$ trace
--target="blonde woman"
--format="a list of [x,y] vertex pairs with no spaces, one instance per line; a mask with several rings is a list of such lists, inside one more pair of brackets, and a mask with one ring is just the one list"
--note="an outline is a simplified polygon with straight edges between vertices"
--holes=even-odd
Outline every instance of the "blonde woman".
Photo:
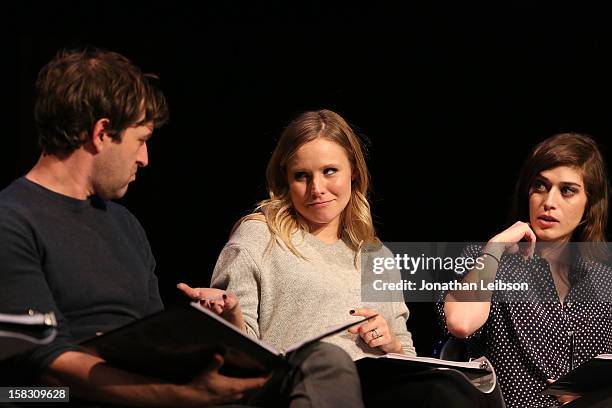
[[[322,332],[330,325],[349,321],[354,316],[378,316],[345,332],[325,340],[345,350],[354,361],[362,357],[393,352],[416,355],[411,336],[406,327],[408,310],[404,302],[361,303],[359,249],[366,244],[379,242],[375,233],[367,197],[369,177],[360,140],[340,115],[328,110],[320,110],[302,114],[290,123],[281,136],[267,167],[269,198],[261,202],[254,213],[238,221],[230,238],[220,255],[212,277],[212,286],[223,290],[227,298],[206,304],[250,334],[280,349]],[[213,298],[216,294],[209,289],[193,289],[180,285],[189,296]]]
[[212,285],[235,295],[239,301],[228,311],[227,299],[216,302],[214,306],[246,331],[278,348],[282,348],[319,333],[334,323],[345,322],[352,316],[379,315],[348,332],[332,337],[328,341],[342,347],[354,359],[391,352],[416,355],[407,327],[408,309],[402,301],[364,305],[361,301],[359,250],[365,244],[379,242],[374,229],[367,196],[369,177],[360,140],[340,115],[328,110],[301,113],[284,131],[267,166],[268,199],[260,202],[255,212],[238,221],[229,241],[221,252],[212,277]]

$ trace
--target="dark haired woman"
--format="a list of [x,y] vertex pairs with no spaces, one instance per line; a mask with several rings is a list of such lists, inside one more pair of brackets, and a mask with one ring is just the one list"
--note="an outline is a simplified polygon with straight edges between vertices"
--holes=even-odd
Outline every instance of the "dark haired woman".
[[467,247],[468,256],[483,256],[485,269],[466,273],[463,281],[497,280],[529,283],[529,293],[517,293],[497,291],[480,291],[479,297],[453,290],[446,295],[443,311],[449,332],[459,338],[468,338],[471,354],[484,353],[495,366],[508,408],[545,407],[569,401],[568,397],[555,398],[540,394],[547,384],[598,354],[612,352],[612,305],[609,301],[611,269],[600,262],[607,256],[605,233],[608,211],[608,181],[602,156],[595,142],[589,136],[567,133],[550,137],[536,146],[523,167],[515,193],[516,223],[493,237],[484,247]]

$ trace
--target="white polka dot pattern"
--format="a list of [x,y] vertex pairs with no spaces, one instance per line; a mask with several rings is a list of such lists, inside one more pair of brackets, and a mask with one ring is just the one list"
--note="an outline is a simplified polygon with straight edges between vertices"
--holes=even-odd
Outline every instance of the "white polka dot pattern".
[[[612,289],[612,271],[608,266],[578,258],[571,267],[570,277],[571,288],[562,305],[559,300],[548,263],[537,255],[525,262],[520,255],[503,255],[496,278],[508,282],[529,282],[531,296],[515,301],[512,292],[494,292],[489,317],[485,325],[468,339],[468,349],[472,357],[486,356],[495,367],[507,408],[547,407],[556,405],[556,398],[540,395],[548,379],[557,379],[570,370],[570,354],[574,368],[601,353],[612,353],[612,304],[609,299]],[[476,257],[482,253],[479,246],[469,246],[463,255]],[[438,313],[443,317],[443,304],[437,304]]]

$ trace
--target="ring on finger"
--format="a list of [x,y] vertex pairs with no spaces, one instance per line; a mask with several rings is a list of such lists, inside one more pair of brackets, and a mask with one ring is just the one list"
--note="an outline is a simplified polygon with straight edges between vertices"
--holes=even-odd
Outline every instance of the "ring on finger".
[[377,330],[376,328],[372,330],[371,329],[372,339],[376,339],[382,336]]

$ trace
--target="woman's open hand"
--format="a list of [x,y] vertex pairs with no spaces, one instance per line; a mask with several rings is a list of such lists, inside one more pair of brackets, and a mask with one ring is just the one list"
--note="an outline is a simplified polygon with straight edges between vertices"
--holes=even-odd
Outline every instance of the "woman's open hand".
[[236,326],[242,330],[246,328],[239,304],[238,298],[232,293],[214,288],[193,288],[184,283],[179,283],[176,287],[180,290],[187,296],[194,301],[199,301],[201,305],[211,310]]

